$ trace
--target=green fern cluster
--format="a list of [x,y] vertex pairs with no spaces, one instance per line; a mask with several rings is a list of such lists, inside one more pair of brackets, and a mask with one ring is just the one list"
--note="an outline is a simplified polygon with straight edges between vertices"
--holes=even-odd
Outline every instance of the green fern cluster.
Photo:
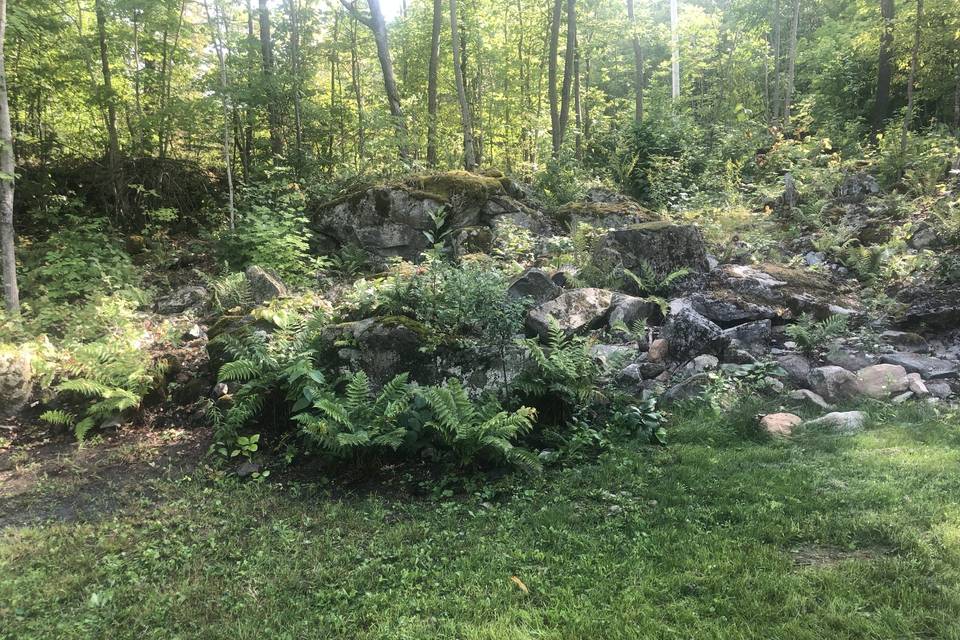
[[818,322],[810,314],[802,314],[795,323],[786,327],[786,334],[803,350],[809,353],[832,338],[838,337],[848,332],[849,328],[849,320],[847,316],[836,314],[828,317]]
[[581,337],[568,337],[555,320],[551,318],[546,346],[542,346],[536,338],[522,340],[532,365],[514,381],[514,386],[521,396],[535,402],[541,409],[541,414],[547,415],[557,422],[564,422],[578,406],[590,404],[600,396],[597,381],[600,371],[589,350],[589,343]]
[[636,288],[638,295],[653,295],[657,296],[666,295],[674,285],[691,274],[691,269],[683,267],[672,272],[663,277],[658,274],[648,262],[640,260],[636,272],[628,269],[623,270],[624,277]]
[[54,388],[59,402],[69,405],[72,410],[60,409],[47,410],[39,418],[50,424],[74,429],[76,439],[82,441],[90,430],[107,420],[121,417],[138,408],[143,398],[163,376],[167,366],[164,361],[154,363],[144,359],[141,351],[129,347],[124,342],[105,340],[79,345],[72,349],[64,362],[60,365],[57,375],[61,380]]
[[238,308],[248,308],[253,306],[254,300],[250,285],[244,273],[236,272],[213,280],[209,284],[212,293],[211,306],[215,312],[222,313],[228,310]]

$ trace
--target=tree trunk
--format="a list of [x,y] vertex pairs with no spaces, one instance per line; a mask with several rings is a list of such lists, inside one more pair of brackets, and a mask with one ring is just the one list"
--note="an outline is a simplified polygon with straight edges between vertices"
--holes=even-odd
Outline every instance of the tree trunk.
[[955,134],[960,135],[960,56],[957,57],[956,68],[955,72],[956,76],[954,98],[953,123],[953,127]]
[[[220,9],[215,3],[215,11],[211,13],[207,0],[204,0],[203,4],[212,33],[213,43],[218,59],[221,95],[221,105],[224,119],[223,134],[223,152],[228,188],[229,226],[232,231],[235,227],[234,192],[230,146],[230,127],[231,121],[228,102],[228,84],[225,60],[224,39],[221,30],[222,19]],[[212,0],[216,3],[219,0]]]
[[461,66],[461,57],[459,31],[457,20],[457,0],[450,0],[451,47],[452,47],[456,86],[461,115],[461,119],[463,135],[463,159],[465,169],[469,171],[474,169],[476,164],[474,144],[472,129],[472,119],[464,85],[463,70]]
[[576,47],[576,15],[575,0],[567,0],[567,27],[563,79],[561,97],[559,143],[561,147],[568,124],[570,111],[572,83],[574,72],[574,58]]
[[293,92],[295,139],[295,165],[297,176],[301,175],[303,156],[302,150],[303,144],[301,96],[302,90],[300,75],[300,32],[299,28],[300,16],[299,0],[287,0],[287,5],[290,24],[290,50]]
[[15,238],[13,222],[13,214],[15,174],[12,133],[11,129],[3,45],[6,31],[6,0],[0,0],[0,254],[2,254],[2,270],[5,306],[7,311],[13,316],[18,316],[20,311],[15,254]]
[[357,144],[356,163],[359,167],[359,163],[365,154],[365,123],[362,94],[362,88],[360,82],[360,63],[357,42],[357,21],[354,15],[351,32],[351,82],[357,109]]
[[643,118],[643,95],[644,73],[644,64],[643,51],[638,31],[634,9],[634,0],[627,0],[627,8],[632,37],[632,44],[634,55],[634,82],[635,104],[635,122],[640,123]]
[[242,165],[244,181],[249,181],[252,167],[253,139],[255,116],[253,104],[254,100],[254,76],[256,49],[254,42],[253,12],[250,0],[246,0],[247,36],[246,49],[247,57],[247,92],[245,108],[245,125],[243,134]]
[[584,62],[584,93],[582,109],[583,113],[583,134],[585,143],[589,149],[591,139],[591,127],[592,123],[591,119],[590,102],[591,58],[587,56]]
[[161,94],[160,119],[158,136],[160,149],[159,153],[161,159],[165,159],[167,154],[169,138],[169,134],[167,130],[168,117],[167,110],[170,102],[173,68],[182,30],[187,0],[180,0],[179,16],[173,44],[168,54],[167,43],[167,32],[165,27],[163,46],[163,56],[161,76]]
[[440,41],[442,22],[442,0],[433,0],[433,18],[429,58],[428,81],[427,161],[430,167],[436,167],[438,163],[437,144],[438,79],[439,65]]
[[100,0],[95,0],[95,10],[97,22],[99,47],[103,80],[103,88],[107,104],[108,152],[108,163],[111,176],[111,182],[114,200],[115,215],[118,220],[122,218],[124,213],[123,198],[124,181],[121,175],[119,143],[116,122],[116,108],[106,38],[106,20],[104,11]]
[[671,40],[671,60],[672,100],[678,100],[680,93],[679,28],[678,0],[670,0]]
[[561,141],[560,130],[559,101],[557,87],[557,61],[559,42],[559,33],[562,5],[562,0],[554,0],[549,37],[548,59],[547,63],[548,69],[548,97],[551,119],[551,132],[553,156],[557,157],[560,151]]
[[880,39],[877,84],[876,97],[874,105],[872,123],[872,134],[875,141],[877,135],[883,128],[884,122],[889,114],[889,104],[891,80],[892,76],[894,31],[894,15],[895,7],[894,0],[880,0],[881,13],[883,21],[883,31]]
[[580,60],[578,42],[575,48],[574,62],[573,66],[574,70],[573,86],[574,106],[575,128],[575,157],[578,161],[582,159],[582,107],[580,85]]
[[781,0],[775,0],[774,5],[773,26],[774,72],[772,106],[772,124],[776,125],[780,123],[781,93],[782,58],[781,51],[781,20],[782,22]]
[[143,130],[144,122],[144,114],[142,105],[141,90],[141,64],[139,39],[141,10],[134,8],[132,21],[133,27],[133,45],[134,63],[133,76],[135,104],[137,118],[136,131],[136,136],[131,132],[131,138],[136,141],[135,156],[141,155],[144,150],[144,134]]
[[259,0],[259,22],[263,78],[266,91],[268,123],[271,151],[276,156],[283,155],[283,141],[280,130],[279,114],[276,102],[276,88],[274,84],[274,66],[270,16],[266,0]]
[[911,63],[907,86],[907,104],[901,134],[900,147],[901,153],[906,152],[907,137],[913,117],[914,105],[914,87],[919,64],[919,53],[921,36],[923,12],[923,0],[917,0],[916,17],[914,39],[911,57]]
[[800,5],[800,0],[794,0],[793,14],[791,26],[789,51],[788,56],[787,83],[784,104],[784,127],[787,131],[790,129],[791,110],[793,95],[795,87],[795,69],[799,23]]

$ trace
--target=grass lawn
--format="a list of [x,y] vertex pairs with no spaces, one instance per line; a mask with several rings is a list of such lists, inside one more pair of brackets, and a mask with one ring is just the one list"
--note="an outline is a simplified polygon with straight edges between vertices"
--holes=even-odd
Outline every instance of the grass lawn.
[[335,484],[294,483],[276,474],[267,482],[241,482],[202,469],[182,480],[153,479],[144,484],[142,500],[128,508],[67,523],[29,524],[0,530],[0,637],[21,640],[35,638],[414,639],[705,638],[810,639],[871,638],[960,638],[960,418],[916,408],[878,411],[872,426],[857,436],[805,434],[784,442],[766,441],[747,433],[748,408],[722,419],[702,410],[673,417],[668,448],[620,446],[593,460],[550,470],[538,477],[476,481],[468,491],[412,497],[402,482],[381,492],[350,492]]

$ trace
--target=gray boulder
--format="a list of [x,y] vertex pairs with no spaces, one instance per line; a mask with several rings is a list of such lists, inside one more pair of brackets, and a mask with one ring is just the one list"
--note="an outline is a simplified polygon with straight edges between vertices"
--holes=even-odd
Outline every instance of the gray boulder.
[[250,265],[245,271],[245,276],[248,283],[255,303],[259,305],[279,297],[286,296],[288,292],[287,288],[283,282],[274,274],[256,265]]
[[698,373],[668,388],[662,395],[661,399],[664,404],[680,402],[690,400],[700,396],[709,384],[711,379],[709,373]]
[[938,288],[920,287],[902,293],[907,307],[900,324],[905,328],[920,327],[936,330],[951,330],[960,325],[960,286]]
[[551,317],[562,330],[569,335],[601,326],[609,313],[614,297],[613,292],[596,288],[582,288],[567,291],[552,300],[542,303],[529,311],[526,318],[526,326],[543,340],[548,336]]
[[879,364],[865,367],[856,372],[856,386],[858,394],[877,399],[887,398],[892,395],[902,393],[909,388],[909,382],[906,371],[902,366],[889,364]]
[[808,404],[824,410],[831,411],[834,407],[828,403],[819,395],[807,389],[796,389],[788,393],[788,397],[793,400]]
[[809,377],[812,367],[810,361],[803,355],[794,353],[778,355],[775,359],[779,366],[786,371],[791,382],[799,386],[806,386],[809,382]]
[[872,176],[863,172],[855,172],[846,174],[836,189],[836,198],[838,202],[847,204],[863,202],[868,196],[880,194],[880,186],[876,179]]
[[1,349],[0,354],[0,417],[11,417],[21,409],[29,398],[32,390],[32,370],[29,357],[26,351],[19,349]]
[[851,372],[840,367],[831,365],[812,369],[808,375],[808,381],[815,392],[831,403],[850,401],[858,395],[858,387],[857,376]]
[[730,339],[732,346],[743,349],[755,356],[765,355],[769,350],[772,333],[772,325],[770,319],[765,319],[746,323],[724,330],[724,335]]
[[861,351],[852,351],[841,348],[833,348],[828,351],[825,357],[826,362],[831,365],[839,366],[848,370],[855,371],[873,365],[877,359]]
[[609,327],[613,329],[621,323],[629,328],[639,319],[646,319],[653,315],[658,309],[656,304],[642,298],[621,294],[616,294],[613,301],[613,305],[609,315],[608,322]]
[[918,373],[925,379],[936,379],[956,377],[960,366],[957,362],[910,353],[900,353],[882,355],[881,361],[888,364],[902,366],[908,373]]
[[818,318],[824,318],[834,314],[853,315],[858,314],[858,303],[854,298],[838,293],[837,287],[833,285],[821,275],[816,275],[805,271],[774,264],[746,265],[727,264],[722,266],[711,274],[711,295],[722,300],[735,301],[738,307],[743,308],[745,304],[774,309],[777,317],[791,318],[803,313],[808,313]]
[[819,418],[805,422],[802,426],[805,428],[824,428],[842,434],[851,434],[862,430],[867,420],[867,415],[861,411],[851,411],[847,412],[834,412],[826,414]]
[[507,291],[507,295],[514,299],[528,298],[537,303],[542,303],[553,299],[562,293],[562,289],[554,283],[549,275],[541,269],[531,268],[526,271],[511,284]]
[[698,228],[692,225],[678,225],[665,222],[648,222],[610,231],[599,240],[594,258],[595,265],[604,269],[620,267],[639,273],[642,264],[649,265],[661,278],[684,267],[696,273],[706,273],[709,269],[704,240]]
[[595,344],[590,349],[590,354],[603,368],[608,369],[614,365],[619,363],[621,367],[627,362],[636,357],[638,353],[635,346],[627,345],[615,345]]
[[722,325],[739,324],[759,320],[777,318],[777,313],[773,308],[759,304],[755,304],[733,296],[725,297],[715,295],[709,292],[705,293],[698,292],[689,296],[690,303],[697,312],[711,320]]
[[186,286],[178,289],[167,295],[160,298],[156,301],[155,306],[157,313],[164,315],[170,315],[182,313],[190,309],[198,308],[206,302],[208,295],[206,288],[199,286]]
[[719,326],[697,312],[683,298],[671,302],[670,311],[662,331],[662,337],[668,341],[670,355],[676,359],[683,359],[706,353],[722,356],[725,348],[729,345],[730,339]]

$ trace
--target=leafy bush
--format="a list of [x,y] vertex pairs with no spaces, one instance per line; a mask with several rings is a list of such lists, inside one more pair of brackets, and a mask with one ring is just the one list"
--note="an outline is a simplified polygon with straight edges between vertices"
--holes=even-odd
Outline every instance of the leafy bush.
[[583,198],[585,191],[584,184],[587,179],[583,174],[577,162],[568,154],[564,154],[557,158],[552,158],[548,160],[544,169],[535,175],[533,184],[534,188],[547,205],[555,207]]
[[310,232],[305,210],[305,199],[298,184],[293,181],[291,170],[284,167],[275,167],[267,172],[264,181],[250,183],[239,191],[237,203],[236,228],[221,236],[221,253],[232,268],[241,270],[252,264],[271,269],[287,281],[297,283],[309,282],[326,263],[310,255]]

